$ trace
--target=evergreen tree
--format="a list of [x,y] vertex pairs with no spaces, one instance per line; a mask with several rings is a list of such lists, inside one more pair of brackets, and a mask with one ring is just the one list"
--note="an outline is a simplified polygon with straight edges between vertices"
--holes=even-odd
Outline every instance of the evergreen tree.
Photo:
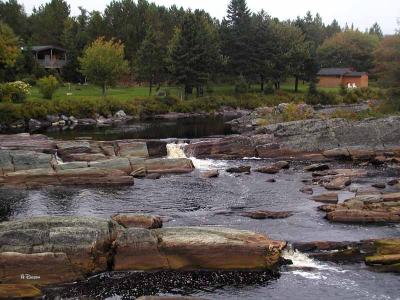
[[67,20],[70,14],[70,7],[65,0],[51,0],[51,2],[41,5],[38,9],[34,9],[32,14],[29,19],[32,35],[32,41],[34,44],[51,45],[63,45],[63,40],[64,24]]
[[257,75],[260,83],[261,92],[264,90],[264,85],[267,80],[271,79],[272,66],[273,46],[271,27],[271,20],[269,16],[263,11],[252,17],[254,31],[254,35],[252,41],[252,45],[253,49],[252,54],[252,65],[254,65],[254,71]]
[[27,24],[28,19],[23,6],[16,1],[18,0],[9,0],[6,2],[0,1],[0,19],[6,24],[11,27],[15,34],[24,40],[28,40],[28,22]]
[[236,76],[241,75],[248,77],[253,74],[253,67],[251,59],[253,57],[252,39],[253,33],[251,23],[251,15],[245,0],[231,0],[228,7],[227,13],[227,17],[223,20],[221,33],[223,41],[223,54],[229,58],[228,64],[230,73]]
[[369,30],[369,34],[378,36],[381,39],[383,39],[383,34],[382,30],[380,26],[376,21],[371,28]]
[[147,81],[149,82],[149,96],[152,92],[152,87],[154,83],[160,84],[162,77],[165,73],[165,58],[166,50],[161,43],[161,32],[155,32],[151,26],[148,30],[147,34],[138,51],[136,61],[136,78],[140,80]]
[[197,11],[194,13],[188,12],[184,19],[181,27],[177,29],[169,47],[169,56],[171,71],[177,83],[183,85],[185,89],[185,97],[190,93],[195,86],[199,97],[201,88],[206,84],[218,63],[220,57],[218,40],[218,36],[214,26],[209,21],[203,13]]

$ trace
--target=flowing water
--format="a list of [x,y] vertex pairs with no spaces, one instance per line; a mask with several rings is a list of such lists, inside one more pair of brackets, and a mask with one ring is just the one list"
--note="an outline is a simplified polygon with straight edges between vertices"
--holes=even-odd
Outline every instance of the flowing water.
[[[309,196],[298,192],[303,185],[301,180],[310,175],[302,172],[303,164],[298,163],[276,175],[253,173],[249,175],[232,175],[224,171],[227,167],[245,165],[255,167],[267,164],[266,160],[249,159],[230,161],[201,160],[192,158],[197,170],[191,174],[166,176],[158,180],[136,180],[134,186],[115,188],[52,187],[36,190],[0,189],[1,211],[10,219],[44,215],[75,215],[105,217],[118,213],[140,213],[160,215],[165,219],[164,226],[222,226],[264,233],[275,239],[282,239],[290,242],[322,240],[341,241],[354,241],[371,238],[400,237],[400,225],[366,226],[335,224],[328,223],[316,208],[320,205],[309,200]],[[280,276],[276,278],[264,273],[215,273],[211,274],[172,272],[148,273],[109,273],[96,276],[82,283],[49,289],[47,294],[51,298],[59,294],[64,298],[131,299],[144,294],[173,295],[187,295],[212,299],[400,299],[400,275],[374,272],[363,264],[338,264],[314,261],[304,254],[289,250],[285,250],[284,257],[292,260],[294,264],[282,268]],[[255,220],[241,216],[242,212],[252,210],[292,211],[294,215],[288,219],[268,220]],[[398,173],[372,169],[378,177],[359,180],[352,185],[362,185],[381,180],[385,181]],[[184,157],[183,144],[168,144],[169,157]],[[220,169],[220,178],[204,179],[199,176],[200,171],[213,168]],[[353,195],[348,192],[342,194],[341,201]],[[275,178],[277,183],[266,183],[268,178]],[[322,189],[315,187],[315,194],[322,193]]]

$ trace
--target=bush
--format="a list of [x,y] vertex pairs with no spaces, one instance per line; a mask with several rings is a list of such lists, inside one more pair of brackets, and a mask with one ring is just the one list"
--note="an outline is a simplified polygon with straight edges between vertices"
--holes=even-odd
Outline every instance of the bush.
[[349,91],[345,96],[344,95],[343,102],[347,104],[352,104],[357,103],[360,99],[359,91],[358,93],[356,89],[355,91]]
[[309,106],[304,104],[299,104],[289,103],[285,109],[282,114],[283,118],[283,121],[288,122],[292,121],[303,120],[311,118],[313,115],[313,111],[312,107]]
[[26,99],[27,95],[31,94],[30,93],[30,85],[22,81],[14,81],[16,82],[11,82],[0,85],[0,97],[1,101],[6,102],[21,102]]
[[0,103],[0,124],[10,124],[19,120],[23,119],[23,117],[20,104],[6,103]]
[[339,103],[338,99],[334,93],[327,92],[323,91],[317,91],[314,95],[309,92],[306,96],[306,103],[312,105],[319,105],[317,104],[326,105],[334,105]]
[[244,76],[242,74],[238,79],[236,83],[235,84],[235,92],[239,94],[248,93],[249,91],[249,86]]
[[272,82],[268,82],[264,88],[263,93],[267,95],[274,94],[274,92],[275,90],[273,85]]
[[56,77],[52,75],[48,75],[50,76],[44,77],[42,78],[37,81],[37,85],[39,89],[39,91],[45,99],[52,99],[52,97],[55,92],[58,88],[59,87],[59,83]]

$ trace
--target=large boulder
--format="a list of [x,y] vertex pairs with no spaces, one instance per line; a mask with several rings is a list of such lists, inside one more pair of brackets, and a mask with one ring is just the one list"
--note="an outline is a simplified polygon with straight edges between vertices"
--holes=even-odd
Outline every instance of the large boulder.
[[37,277],[34,283],[42,285],[73,281],[81,279],[90,274],[105,271],[107,267],[108,258],[111,241],[110,221],[87,217],[38,217],[30,219],[26,219],[0,223],[0,261],[2,266],[6,266],[0,273],[0,283],[26,283],[26,279],[20,274],[29,274]]
[[281,250],[287,245],[282,241],[273,241],[264,235],[246,231],[241,231],[232,229],[218,228],[211,228],[189,227],[176,228],[155,229],[159,242],[158,250],[165,255],[170,269],[185,270],[201,269],[214,270],[229,270],[274,269],[279,263]]

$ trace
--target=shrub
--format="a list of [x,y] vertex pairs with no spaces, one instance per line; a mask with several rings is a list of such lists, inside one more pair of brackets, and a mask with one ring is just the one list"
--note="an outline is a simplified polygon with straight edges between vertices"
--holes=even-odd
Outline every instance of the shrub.
[[59,87],[59,83],[56,77],[52,75],[48,75],[50,76],[44,77],[42,78],[37,81],[37,85],[39,89],[39,91],[45,99],[52,99],[53,95],[58,88]]
[[242,74],[238,79],[236,83],[235,84],[235,92],[239,94],[246,93],[248,93],[249,89],[249,86],[244,76]]
[[359,93],[356,89],[356,91],[350,91],[344,96],[343,101],[344,103],[349,104],[353,104],[358,102],[360,98]]
[[317,91],[317,93],[316,94],[312,94],[309,92],[306,96],[306,103],[308,104],[315,105],[319,104],[324,105],[333,105],[338,104],[338,100],[335,94],[323,91]]
[[6,103],[0,103],[0,124],[10,124],[17,121],[18,121],[24,118],[23,117],[20,104]]
[[16,82],[11,82],[3,84],[0,87],[0,99],[4,102],[21,102],[26,99],[27,95],[31,94],[30,93],[30,85],[22,81],[14,81]]
[[289,103],[285,109],[282,114],[283,120],[283,121],[288,122],[292,121],[303,120],[311,118],[313,114],[313,110],[310,106],[303,104],[301,104]]
[[265,85],[263,92],[265,92],[263,93],[267,95],[271,94],[274,94],[274,87],[272,83],[273,82],[268,82],[266,86]]

